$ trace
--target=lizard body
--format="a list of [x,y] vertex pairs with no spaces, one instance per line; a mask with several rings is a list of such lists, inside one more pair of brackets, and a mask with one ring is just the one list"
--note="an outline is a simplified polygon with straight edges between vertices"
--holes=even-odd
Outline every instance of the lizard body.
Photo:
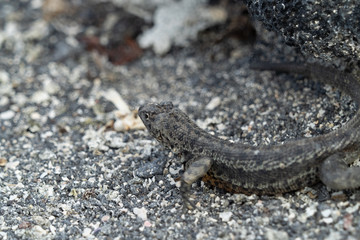
[[[203,181],[232,192],[240,192],[248,194],[273,194],[293,191],[315,183],[320,179],[326,185],[333,189],[360,188],[360,168],[348,168],[348,164],[354,161],[360,150],[360,111],[357,112],[354,118],[341,128],[330,133],[316,137],[289,141],[283,144],[271,146],[254,146],[226,141],[208,133],[199,127],[183,112],[173,106],[171,102],[164,102],[159,104],[149,103],[139,108],[139,115],[152,136],[158,140],[164,146],[182,153],[186,160],[186,170],[182,177],[180,190],[187,208],[191,208],[192,203],[188,200],[191,184],[203,176]],[[255,69],[293,72],[315,78],[325,83],[333,85],[351,96],[359,107],[360,104],[360,83],[351,75],[317,65],[281,64],[261,63],[251,66]]]

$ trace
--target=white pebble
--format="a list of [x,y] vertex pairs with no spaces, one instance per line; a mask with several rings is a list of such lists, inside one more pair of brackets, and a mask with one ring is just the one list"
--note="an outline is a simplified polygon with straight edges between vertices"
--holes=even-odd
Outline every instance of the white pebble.
[[325,209],[327,210],[323,210],[321,213],[321,215],[325,218],[329,217],[331,215],[332,211],[331,209]]
[[285,240],[289,239],[289,237],[287,233],[283,231],[279,231],[274,229],[267,229],[266,236],[267,239],[270,240]]
[[324,218],[321,220],[327,224],[329,224],[333,223],[333,219],[330,217],[326,217],[328,218]]
[[50,150],[47,149],[45,150],[39,154],[39,158],[42,160],[53,160],[57,159],[57,155],[53,152]]
[[15,112],[11,110],[10,110],[0,113],[0,119],[4,120],[8,120],[13,118],[15,116]]
[[212,110],[219,106],[221,102],[221,98],[220,97],[216,97],[214,98],[206,105],[205,109],[210,110]]
[[44,91],[38,91],[34,93],[31,98],[31,101],[38,104],[44,102],[48,101],[50,99],[50,95],[46,92]]
[[145,221],[146,219],[147,221],[147,211],[144,207],[140,208],[136,208],[136,206],[133,210],[134,214],[138,216],[140,218]]
[[225,212],[221,212],[219,215],[219,216],[222,220],[224,222],[228,222],[230,219],[232,215],[232,212],[227,211]]
[[85,237],[89,237],[91,235],[92,229],[90,228],[85,228],[82,234],[84,238]]
[[39,237],[40,236],[46,235],[47,233],[48,232],[41,227],[42,226],[36,225],[32,228],[32,229],[35,236]]

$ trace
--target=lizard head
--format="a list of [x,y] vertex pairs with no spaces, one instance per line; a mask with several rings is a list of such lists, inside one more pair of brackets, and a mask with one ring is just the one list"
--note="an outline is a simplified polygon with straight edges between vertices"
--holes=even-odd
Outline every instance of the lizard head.
[[139,108],[138,114],[147,129],[151,135],[155,138],[162,144],[166,147],[170,147],[171,149],[171,145],[168,140],[164,135],[164,122],[163,120],[168,118],[168,113],[172,111],[173,109],[173,104],[170,102],[162,102],[160,103],[150,103],[143,105]]

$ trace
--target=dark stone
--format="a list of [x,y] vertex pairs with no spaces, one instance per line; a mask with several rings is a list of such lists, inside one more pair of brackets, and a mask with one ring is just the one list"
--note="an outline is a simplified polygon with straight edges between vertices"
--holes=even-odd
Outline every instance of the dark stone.
[[246,3],[253,18],[262,22],[267,29],[281,34],[287,44],[298,48],[305,56],[310,57],[320,58],[321,60],[346,66],[356,66],[360,69],[360,49],[359,45],[360,35],[360,1],[349,1],[343,0],[339,1],[331,0],[327,1],[315,0],[295,0],[291,1],[285,0],[278,0],[274,1],[266,0],[245,0]]

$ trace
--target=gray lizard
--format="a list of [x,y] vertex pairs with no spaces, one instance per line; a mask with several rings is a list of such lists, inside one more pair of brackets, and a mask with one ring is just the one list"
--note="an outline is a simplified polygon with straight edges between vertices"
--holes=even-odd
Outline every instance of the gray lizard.
[[[197,126],[184,112],[173,106],[171,102],[164,102],[159,104],[153,103],[145,104],[139,108],[139,115],[151,135],[163,145],[182,154],[186,160],[186,170],[182,176],[180,190],[186,207],[192,208],[193,204],[189,200],[190,185],[200,178],[217,187],[233,192],[240,192],[248,194],[266,194],[270,195],[297,190],[320,181],[333,190],[360,188],[360,168],[347,166],[360,156],[360,110],[356,113],[355,117],[344,126],[330,133],[316,137],[289,141],[282,144],[271,146],[254,146],[226,141],[208,133]],[[252,65],[252,69],[281,71],[296,73],[316,79],[333,86],[350,95],[359,107],[360,103],[360,83],[352,75],[315,64],[276,63],[258,63]]]

